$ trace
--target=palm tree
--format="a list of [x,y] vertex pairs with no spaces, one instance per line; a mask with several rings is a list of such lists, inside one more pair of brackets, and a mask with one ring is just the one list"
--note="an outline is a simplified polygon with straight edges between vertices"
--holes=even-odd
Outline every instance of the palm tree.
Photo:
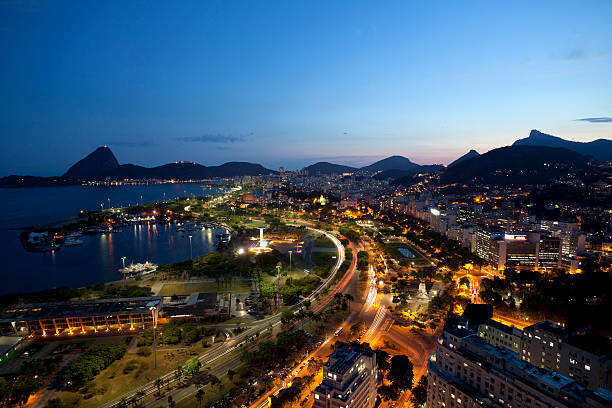
[[344,296],[345,302],[346,300],[348,304],[348,308],[349,314],[351,310],[350,305],[350,301],[351,303],[354,299],[354,297],[350,294],[345,294]]
[[203,398],[204,394],[204,392],[200,387],[196,393],[196,399],[198,402],[200,408],[201,408]]
[[144,390],[141,390],[136,393],[137,404],[145,397],[146,393]]

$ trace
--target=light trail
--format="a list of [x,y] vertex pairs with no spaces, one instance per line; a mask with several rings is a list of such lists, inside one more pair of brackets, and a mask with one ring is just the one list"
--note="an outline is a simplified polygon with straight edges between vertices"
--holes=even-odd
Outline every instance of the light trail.
[[386,317],[386,309],[385,307],[381,305],[378,310],[372,323],[368,331],[364,337],[364,341],[368,341],[371,337],[378,329],[378,328],[385,319]]

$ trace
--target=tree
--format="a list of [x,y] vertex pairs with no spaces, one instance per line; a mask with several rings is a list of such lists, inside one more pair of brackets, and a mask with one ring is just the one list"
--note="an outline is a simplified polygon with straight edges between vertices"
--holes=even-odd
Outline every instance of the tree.
[[413,376],[413,365],[407,356],[403,355],[397,355],[392,357],[390,363],[391,363],[389,371],[386,378],[392,382],[392,386],[395,390],[400,391],[412,388]]
[[233,378],[236,373],[231,369],[229,369],[227,373],[227,375],[231,382],[232,380],[233,382]]
[[168,407],[170,408],[174,408],[176,404],[174,401],[172,396],[168,396],[168,400],[167,398],[168,403]]
[[461,277],[459,281],[459,285],[464,285],[469,287],[470,282],[468,277]]
[[183,366],[183,370],[185,374],[192,377],[196,375],[199,371],[201,367],[201,363],[196,356],[192,358],[187,360]]
[[155,385],[157,389],[157,393],[160,394],[161,390],[161,388],[163,385],[163,379],[159,378],[158,377],[155,381]]
[[183,368],[180,366],[178,366],[175,371],[175,380],[179,383],[183,376]]
[[364,330],[365,326],[364,322],[359,321],[354,324],[350,327],[350,332],[351,338],[355,338],[356,339],[363,330]]
[[51,399],[45,404],[44,408],[64,408],[64,406],[59,398],[53,398],[55,399]]
[[412,393],[411,400],[414,405],[421,405],[421,406],[425,404],[427,400],[427,375],[423,375],[420,379],[417,385],[413,388]]
[[186,324],[183,328],[181,334],[181,338],[183,342],[187,345],[191,344],[197,341],[199,336],[198,330],[196,326],[192,324]]
[[204,393],[203,389],[200,388],[196,393],[196,399],[198,402],[200,408],[201,408],[202,404],[203,396],[204,398]]
[[221,380],[217,377],[213,375],[212,374],[210,380],[211,386],[215,386],[219,389],[221,389],[222,385],[222,384]]
[[286,324],[294,320],[295,316],[292,310],[288,308],[284,308],[281,312],[281,320],[282,324]]
[[378,388],[378,394],[383,401],[395,400],[397,399],[399,395],[397,391],[391,386],[385,385],[383,385]]
[[377,349],[375,350],[376,356],[376,360],[380,374],[381,374],[380,377],[381,381],[384,375],[390,368],[390,364],[389,360],[390,356],[387,352],[382,349]]
[[137,352],[138,355],[146,357],[146,356],[150,356],[152,353],[151,347],[147,346],[140,346],[142,347],[138,347],[138,351]]
[[165,344],[178,344],[180,340],[181,333],[178,327],[171,324],[166,326],[162,328],[161,338],[161,342]]

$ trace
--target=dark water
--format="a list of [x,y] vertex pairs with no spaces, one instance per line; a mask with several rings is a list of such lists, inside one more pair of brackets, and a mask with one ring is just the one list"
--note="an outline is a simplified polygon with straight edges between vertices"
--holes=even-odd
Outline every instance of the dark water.
[[120,280],[119,269],[122,263],[121,257],[126,256],[126,264],[140,262],[168,263],[188,259],[190,252],[188,235],[192,235],[193,256],[207,253],[215,249],[214,239],[219,230],[207,230],[183,232],[176,230],[177,225],[140,225],[124,227],[122,232],[108,234],[82,235],[83,245],[72,247],[64,247],[51,253],[35,253],[24,251],[19,239],[20,231],[13,231],[8,228],[48,223],[75,216],[79,210],[99,210],[101,202],[108,207],[108,198],[112,207],[168,200],[181,196],[200,196],[214,194],[221,190],[203,188],[197,183],[179,184],[157,184],[136,186],[94,187],[71,186],[63,187],[12,189],[0,189],[0,273],[1,279],[0,294],[31,291],[62,286],[78,287],[102,281]]

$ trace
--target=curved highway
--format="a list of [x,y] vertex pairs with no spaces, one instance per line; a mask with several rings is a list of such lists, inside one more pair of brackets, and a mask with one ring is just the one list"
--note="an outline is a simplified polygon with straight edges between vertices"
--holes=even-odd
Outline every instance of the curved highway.
[[[198,357],[203,367],[209,366],[216,361],[233,352],[247,342],[247,338],[261,332],[266,328],[280,324],[280,319],[281,313],[276,314],[255,322],[249,329],[238,335],[229,339],[224,343],[218,347],[205,353]],[[314,303],[317,297],[329,284],[333,279],[344,261],[345,257],[344,247],[336,237],[328,232],[307,226],[307,228],[320,234],[323,234],[334,243],[338,251],[337,261],[326,279],[307,297],[291,308],[295,309],[301,306],[303,302],[307,299]],[[153,394],[158,391],[154,381],[149,382],[126,393],[100,406],[102,408],[112,408],[119,404],[122,400],[129,400],[140,392],[144,392],[145,397]],[[317,312],[333,299],[333,295],[337,292],[337,287],[344,287],[350,279],[349,273],[356,262],[356,256],[353,256],[353,261],[350,268],[334,290],[330,291],[330,293],[315,306]],[[160,377],[166,386],[175,382],[174,370]],[[182,399],[189,395],[181,395]],[[169,395],[173,394],[176,391],[172,391]],[[176,402],[180,401],[175,399]]]

